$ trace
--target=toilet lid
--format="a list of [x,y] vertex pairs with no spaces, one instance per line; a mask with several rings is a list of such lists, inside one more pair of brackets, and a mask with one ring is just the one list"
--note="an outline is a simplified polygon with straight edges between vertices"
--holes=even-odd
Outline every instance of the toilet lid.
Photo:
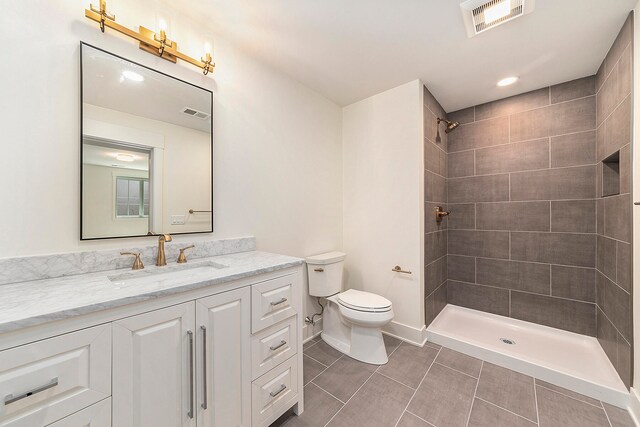
[[389,300],[379,295],[372,293],[350,289],[338,295],[338,301],[344,306],[358,310],[377,310],[390,308],[392,304]]

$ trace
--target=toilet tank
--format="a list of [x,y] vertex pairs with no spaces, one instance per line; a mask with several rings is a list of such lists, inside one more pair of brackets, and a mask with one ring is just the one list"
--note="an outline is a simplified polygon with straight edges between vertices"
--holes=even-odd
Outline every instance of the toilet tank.
[[331,252],[308,257],[306,259],[309,281],[309,295],[316,297],[327,297],[338,293],[342,291],[344,261],[346,254],[339,252]]

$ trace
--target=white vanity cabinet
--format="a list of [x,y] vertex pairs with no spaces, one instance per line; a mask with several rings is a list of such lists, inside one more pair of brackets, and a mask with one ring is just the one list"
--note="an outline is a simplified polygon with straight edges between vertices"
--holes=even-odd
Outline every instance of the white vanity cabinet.
[[[25,343],[0,351],[0,427],[77,426],[104,427],[226,427],[241,426],[266,427],[295,404],[297,413],[302,412],[302,357],[301,304],[302,268],[297,267],[261,275],[137,304],[82,319],[67,319],[59,326],[44,325],[42,329],[25,330]],[[30,337],[43,333],[51,338],[26,341]]]
[[195,309],[193,301],[119,320],[113,323],[113,425],[122,427],[151,426],[165,427],[195,426],[194,368],[195,344],[194,332],[195,328]]

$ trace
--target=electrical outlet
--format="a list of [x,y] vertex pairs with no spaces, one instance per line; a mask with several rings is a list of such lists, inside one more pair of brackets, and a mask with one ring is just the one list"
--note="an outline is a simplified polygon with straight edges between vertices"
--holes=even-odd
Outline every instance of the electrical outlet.
[[171,215],[170,217],[171,225],[184,225],[185,223],[185,215]]

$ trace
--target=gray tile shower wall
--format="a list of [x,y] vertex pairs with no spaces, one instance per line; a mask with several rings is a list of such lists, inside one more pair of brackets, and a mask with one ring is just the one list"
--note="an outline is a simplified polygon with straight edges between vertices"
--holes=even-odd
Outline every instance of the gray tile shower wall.
[[[460,128],[448,135],[448,206],[451,212],[448,222],[447,302],[454,304],[589,335],[596,336],[596,272],[597,258],[596,184],[597,120],[596,75],[579,79],[450,113],[448,119],[460,121]],[[603,227],[617,236],[626,231],[623,223],[604,220]]]
[[444,124],[441,125],[438,133],[437,118],[445,118],[445,113],[443,109],[426,87],[424,87],[423,119],[424,123],[424,189],[425,213],[425,321],[428,326],[447,303],[447,274],[448,220],[446,216],[440,223],[435,220],[435,208],[440,206],[447,211],[447,182],[448,171],[447,150],[448,136],[444,131]]
[[[596,160],[599,173],[603,171],[602,161],[617,153],[618,163],[612,170],[617,170],[619,175],[613,174],[614,182],[602,178],[598,180],[596,214],[597,247],[596,254],[596,286],[595,299],[597,310],[596,322],[597,326],[596,334],[604,350],[626,385],[630,386],[631,376],[632,314],[631,278],[632,262],[631,251],[632,223],[631,176],[630,172],[631,166],[630,152],[632,117],[631,104],[632,82],[632,48],[633,18],[630,14],[596,75]],[[619,189],[619,194],[603,196],[611,193],[610,188]]]

